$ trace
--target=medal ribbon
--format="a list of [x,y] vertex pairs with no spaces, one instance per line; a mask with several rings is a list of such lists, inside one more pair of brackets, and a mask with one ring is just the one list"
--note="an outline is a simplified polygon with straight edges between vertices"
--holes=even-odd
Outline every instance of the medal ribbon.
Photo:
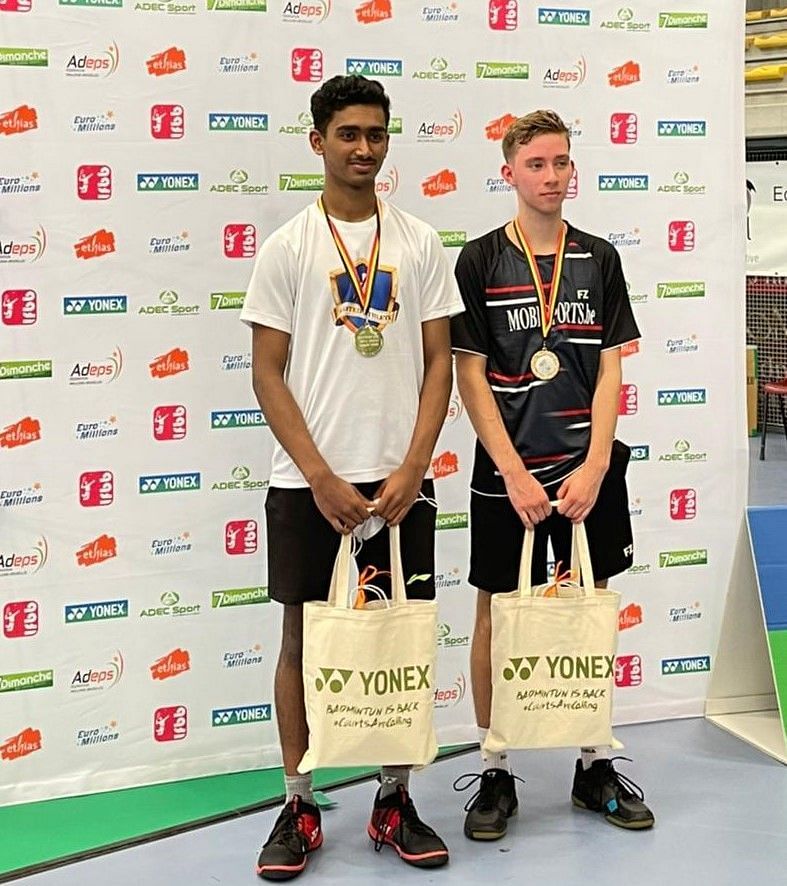
[[363,315],[368,326],[368,311],[379,261],[381,222],[379,204],[375,202],[376,231],[371,250],[365,281],[361,283],[357,270],[353,262],[338,230],[331,220],[326,209],[321,195],[318,200],[318,204],[326,219],[330,232],[338,253],[360,305],[363,310]]
[[562,223],[555,250],[555,257],[550,296],[547,302],[544,285],[535,255],[520,225],[518,217],[514,217],[513,226],[519,245],[527,260],[539,302],[541,327],[545,343],[554,319],[554,309],[558,299],[567,235],[566,227]]

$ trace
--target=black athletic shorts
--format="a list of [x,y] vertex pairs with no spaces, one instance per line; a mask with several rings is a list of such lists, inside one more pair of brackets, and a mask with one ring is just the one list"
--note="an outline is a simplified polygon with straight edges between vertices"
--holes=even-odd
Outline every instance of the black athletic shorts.
[[[525,527],[507,497],[492,497],[472,492],[470,507],[471,553],[469,583],[475,587],[494,593],[511,591],[517,587],[520,561]],[[630,455],[630,448],[616,439],[613,444],[609,468],[602,482],[597,500],[585,521],[595,580],[603,580],[627,570],[633,563],[633,542],[625,475]],[[562,561],[563,569],[569,568],[571,549],[571,521],[553,509],[549,517],[536,525],[531,581],[534,585],[546,582],[547,540],[551,539],[555,561]],[[553,502],[560,484],[545,489]]]
[[[323,516],[317,507],[310,488],[287,489],[270,487],[265,502],[267,535],[268,589],[270,598],[284,604],[298,604],[309,601],[326,600],[341,537]],[[435,595],[434,561],[436,508],[419,497],[400,525],[400,540],[405,582],[413,575],[429,576],[406,587],[407,597],[417,599],[433,599]],[[388,528],[384,528],[371,538],[363,541],[356,556],[358,570],[370,564],[385,572],[390,569]],[[361,494],[370,499],[382,481],[354,484]],[[423,495],[434,501],[434,482],[426,479],[420,488]],[[373,579],[373,583],[390,595],[390,581],[387,575]]]

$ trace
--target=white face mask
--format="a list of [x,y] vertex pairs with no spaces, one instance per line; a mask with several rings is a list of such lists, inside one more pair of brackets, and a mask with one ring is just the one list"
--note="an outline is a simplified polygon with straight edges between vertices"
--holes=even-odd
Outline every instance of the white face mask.
[[385,519],[378,515],[370,515],[365,521],[354,528],[352,533],[354,537],[362,541],[368,540],[377,534],[385,527],[386,523]]

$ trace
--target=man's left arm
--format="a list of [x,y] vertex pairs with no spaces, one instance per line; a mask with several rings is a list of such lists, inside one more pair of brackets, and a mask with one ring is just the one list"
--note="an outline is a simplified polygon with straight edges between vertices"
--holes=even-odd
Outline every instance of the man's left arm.
[[408,450],[403,462],[380,486],[374,495],[379,501],[374,512],[385,518],[388,525],[399,525],[417,498],[424,476],[429,468],[435,446],[447,412],[452,380],[452,366],[448,316],[425,321],[421,324],[424,362],[424,375],[416,421]]
[[601,352],[598,375],[591,407],[591,435],[587,458],[581,467],[567,478],[558,490],[557,497],[561,500],[557,511],[577,523],[584,520],[596,502],[601,484],[608,469],[617,420],[622,376],[620,347],[614,347]]

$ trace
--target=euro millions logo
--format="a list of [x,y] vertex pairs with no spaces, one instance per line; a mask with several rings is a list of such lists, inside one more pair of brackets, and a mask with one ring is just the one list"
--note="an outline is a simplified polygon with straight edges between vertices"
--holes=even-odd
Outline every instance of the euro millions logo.
[[502,675],[504,680],[510,682],[517,678],[523,681],[529,680],[532,675],[539,660],[540,656],[533,656],[529,657],[524,657],[510,658],[508,664],[503,668]]
[[81,474],[79,480],[79,502],[82,507],[99,507],[111,505],[114,500],[114,477],[111,471],[106,470],[102,471],[89,471]]
[[152,427],[154,439],[158,441],[168,441],[185,439],[187,432],[187,411],[184,405],[176,404],[174,405],[159,405],[153,410]]
[[513,31],[517,29],[518,25],[518,0],[489,0],[488,5],[488,25],[490,29],[501,31]]
[[696,244],[696,226],[694,222],[690,220],[672,220],[668,226],[668,246],[670,251],[675,252],[685,252],[694,251]]
[[152,137],[156,139],[179,139],[184,137],[185,131],[185,112],[182,105],[174,104],[158,104],[152,106],[150,112],[150,132]]
[[636,653],[631,655],[617,656],[615,663],[615,685],[622,688],[640,686],[643,681],[643,666],[642,657]]
[[35,600],[11,601],[3,607],[3,635],[7,638],[24,638],[35,636],[39,629],[39,606]]
[[106,165],[80,165],[77,170],[77,196],[82,200],[96,201],[111,199],[113,190],[112,181],[112,169]]
[[322,692],[326,688],[334,694],[339,694],[346,687],[354,672],[352,670],[336,668],[325,668],[321,667],[319,670],[321,675],[315,679],[315,687],[318,692]]
[[224,537],[225,541],[225,550],[228,555],[243,555],[252,554],[257,551],[258,537],[258,524],[254,519],[230,521],[225,525]]
[[257,234],[256,227],[251,224],[236,224],[226,224],[223,234],[223,245],[225,257],[233,259],[246,259],[255,257],[257,246]]
[[638,409],[638,389],[636,385],[632,384],[622,384],[620,390],[618,415],[632,415],[637,413]]
[[38,317],[38,301],[36,291],[29,289],[18,289],[14,290],[5,290],[0,297],[0,316],[4,325],[15,326],[24,326],[36,324]]
[[154,711],[153,726],[153,737],[158,742],[180,741],[186,738],[188,733],[188,711],[186,706],[182,705],[162,707]]
[[695,519],[697,515],[697,494],[695,489],[691,488],[680,488],[671,490],[669,497],[669,515],[672,520],[688,520]]
[[297,82],[319,82],[323,79],[324,65],[323,51],[318,48],[294,48],[291,53],[291,75],[293,80]]
[[628,113],[616,112],[611,115],[610,120],[610,141],[614,144],[635,144],[638,140],[638,117],[636,113]]

